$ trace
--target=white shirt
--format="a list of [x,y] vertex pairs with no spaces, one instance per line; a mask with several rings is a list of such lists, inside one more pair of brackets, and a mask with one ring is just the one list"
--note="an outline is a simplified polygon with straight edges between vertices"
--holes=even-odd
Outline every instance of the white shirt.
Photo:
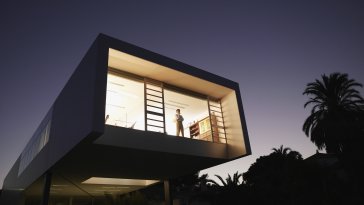
[[175,114],[175,118],[174,121],[177,121],[182,122],[184,119],[182,115],[180,114]]

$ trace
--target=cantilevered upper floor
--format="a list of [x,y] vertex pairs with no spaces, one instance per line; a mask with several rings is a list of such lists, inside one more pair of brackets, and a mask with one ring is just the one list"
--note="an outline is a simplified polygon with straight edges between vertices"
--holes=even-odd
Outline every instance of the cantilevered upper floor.
[[[4,189],[26,189],[47,171],[57,173],[85,190],[93,189],[89,184],[96,179],[121,179],[158,180],[193,172],[223,163],[247,155],[251,153],[240,93],[238,84],[232,81],[122,41],[100,34],[95,41],[69,80],[35,133],[4,181]],[[177,136],[174,116],[178,108],[183,116],[183,136]]]

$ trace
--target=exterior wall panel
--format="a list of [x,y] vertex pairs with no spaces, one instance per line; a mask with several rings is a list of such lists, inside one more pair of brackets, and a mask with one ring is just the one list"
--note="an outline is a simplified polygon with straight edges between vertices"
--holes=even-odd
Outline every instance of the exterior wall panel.
[[52,122],[53,132],[50,138],[50,144],[52,152],[50,154],[50,165],[56,162],[86,137],[92,133],[103,133],[103,126],[100,126],[100,111],[97,111],[104,101],[100,92],[104,89],[98,87],[101,80],[96,78],[102,77],[101,73],[106,76],[106,67],[104,73],[97,71],[102,68],[98,61],[100,55],[98,42],[96,41],[92,46],[77,68],[57,99],[54,105],[53,117]]
[[[102,133],[104,128],[104,122],[103,120],[104,110],[99,108],[105,108],[105,94],[106,86],[107,64],[107,50],[100,49],[100,41],[95,41],[76,69],[56,100],[49,112],[52,112],[51,129],[49,137],[49,141],[39,153],[32,159],[30,163],[18,177],[20,156],[10,171],[4,181],[3,189],[3,193],[6,193],[8,189],[24,189],[37,179],[49,169],[68,152],[91,133]],[[106,51],[106,53],[101,54],[102,51]],[[43,121],[40,126],[45,123]]]
[[[177,136],[172,136],[161,133],[155,132],[148,132],[112,126],[106,126],[105,134],[95,141],[96,144],[100,144],[104,145],[120,147],[121,148],[128,148],[144,150],[148,150],[158,152],[177,154],[189,155],[194,156],[215,158],[220,159],[226,159],[226,145],[221,143],[213,143],[199,140],[189,139]],[[158,159],[155,160],[157,163]]]

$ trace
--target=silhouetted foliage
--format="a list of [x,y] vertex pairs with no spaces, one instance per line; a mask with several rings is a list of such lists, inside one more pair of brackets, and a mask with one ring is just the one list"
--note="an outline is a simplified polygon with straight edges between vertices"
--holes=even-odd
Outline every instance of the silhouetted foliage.
[[302,160],[302,156],[299,152],[295,151],[290,148],[286,147],[285,149],[282,144],[280,147],[281,148],[275,148],[271,149],[273,150],[273,155],[281,155],[281,157],[285,157],[289,159],[293,159]]
[[[229,173],[228,176],[225,180],[220,176],[219,175],[215,175],[220,181],[223,187],[228,188],[233,188],[238,186],[242,184],[241,183],[240,179],[242,176],[242,174],[240,174],[237,172],[233,174],[233,176],[232,177]],[[208,179],[208,183],[209,182],[216,186],[222,186],[214,180],[210,179]]]
[[208,176],[207,174],[199,175],[199,172],[195,172],[197,173],[193,173],[175,178],[171,180],[172,194],[174,199],[179,199],[182,204],[189,204],[193,202],[200,201],[209,201],[209,202],[213,201],[214,195],[214,193],[209,189],[210,185],[208,185]]
[[350,149],[350,145],[358,135],[363,134],[363,121],[359,121],[363,113],[364,101],[355,87],[362,87],[362,84],[356,82],[352,79],[349,79],[347,74],[334,73],[329,76],[323,75],[321,81],[316,79],[315,82],[308,83],[306,88],[303,94],[310,96],[310,100],[305,103],[304,108],[312,104],[311,114],[305,121],[303,127],[304,132],[319,149],[325,149],[329,153],[338,153],[340,154]]
[[208,175],[206,174],[199,176],[199,172],[195,172],[197,173],[194,173],[178,177],[179,178],[172,179],[173,188],[172,188],[174,192],[193,191],[199,190],[206,186],[207,180]]
[[[342,199],[340,195],[333,194],[333,192],[341,189],[339,185],[340,181],[333,175],[323,168],[314,163],[308,163],[302,159],[301,153],[282,146],[279,148],[274,148],[272,153],[266,156],[260,156],[243,175],[244,182],[246,187],[246,195],[249,200],[250,204],[341,204]],[[329,186],[336,188],[331,190],[326,187]],[[329,175],[333,180],[329,179]],[[331,184],[327,182],[333,182]]]
[[347,188],[351,190],[350,196],[355,202],[359,201],[364,202],[363,198],[364,190],[363,186],[364,182],[364,177],[362,173],[364,172],[364,155],[361,150],[364,143],[364,101],[359,92],[356,88],[363,85],[352,79],[349,79],[347,74],[333,73],[329,77],[322,75],[322,81],[317,80],[308,84],[303,94],[310,96],[310,100],[304,106],[313,105],[310,116],[306,120],[303,126],[305,132],[320,150],[325,148],[328,153],[337,153],[345,173],[348,177],[347,182]]
[[[243,175],[237,172],[232,175],[228,174],[226,179],[218,175],[215,175],[219,181],[209,180],[207,175],[200,175],[197,173],[179,177],[172,180],[172,195],[174,199],[179,199],[181,204],[192,204],[207,203],[212,205],[229,204],[247,204],[251,205],[266,204],[278,204],[282,205],[295,204],[301,205],[306,204],[322,205],[327,204],[339,205],[344,204],[361,204],[362,198],[357,193],[343,171],[342,163],[338,159],[335,154],[328,155],[328,154],[317,153],[304,161],[300,153],[282,145],[278,148],[273,148],[271,154],[259,157]],[[144,203],[145,196],[148,200],[152,198],[146,191],[148,188],[140,191],[144,196],[138,195],[132,195],[124,199],[128,201],[135,198],[137,202]],[[163,197],[159,200],[153,200],[154,202],[163,201]]]
[[262,156],[257,159],[255,163],[252,164],[248,171],[243,174],[243,178],[245,183],[250,186],[260,186],[264,185],[265,186],[268,184],[273,185],[277,185],[282,183],[286,179],[291,177],[292,174],[296,174],[298,167],[299,169],[299,164],[302,160],[301,156],[297,151],[293,151],[289,148],[285,148],[284,149],[282,145],[279,149],[274,148],[272,153],[267,156]]

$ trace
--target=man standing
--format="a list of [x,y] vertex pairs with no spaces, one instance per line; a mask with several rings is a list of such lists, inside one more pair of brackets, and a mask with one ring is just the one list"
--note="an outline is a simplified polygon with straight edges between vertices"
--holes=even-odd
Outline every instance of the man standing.
[[184,136],[184,132],[183,123],[182,123],[184,119],[180,112],[180,109],[177,109],[176,112],[175,116],[176,128],[176,136],[179,136],[180,131],[182,136],[183,138]]

